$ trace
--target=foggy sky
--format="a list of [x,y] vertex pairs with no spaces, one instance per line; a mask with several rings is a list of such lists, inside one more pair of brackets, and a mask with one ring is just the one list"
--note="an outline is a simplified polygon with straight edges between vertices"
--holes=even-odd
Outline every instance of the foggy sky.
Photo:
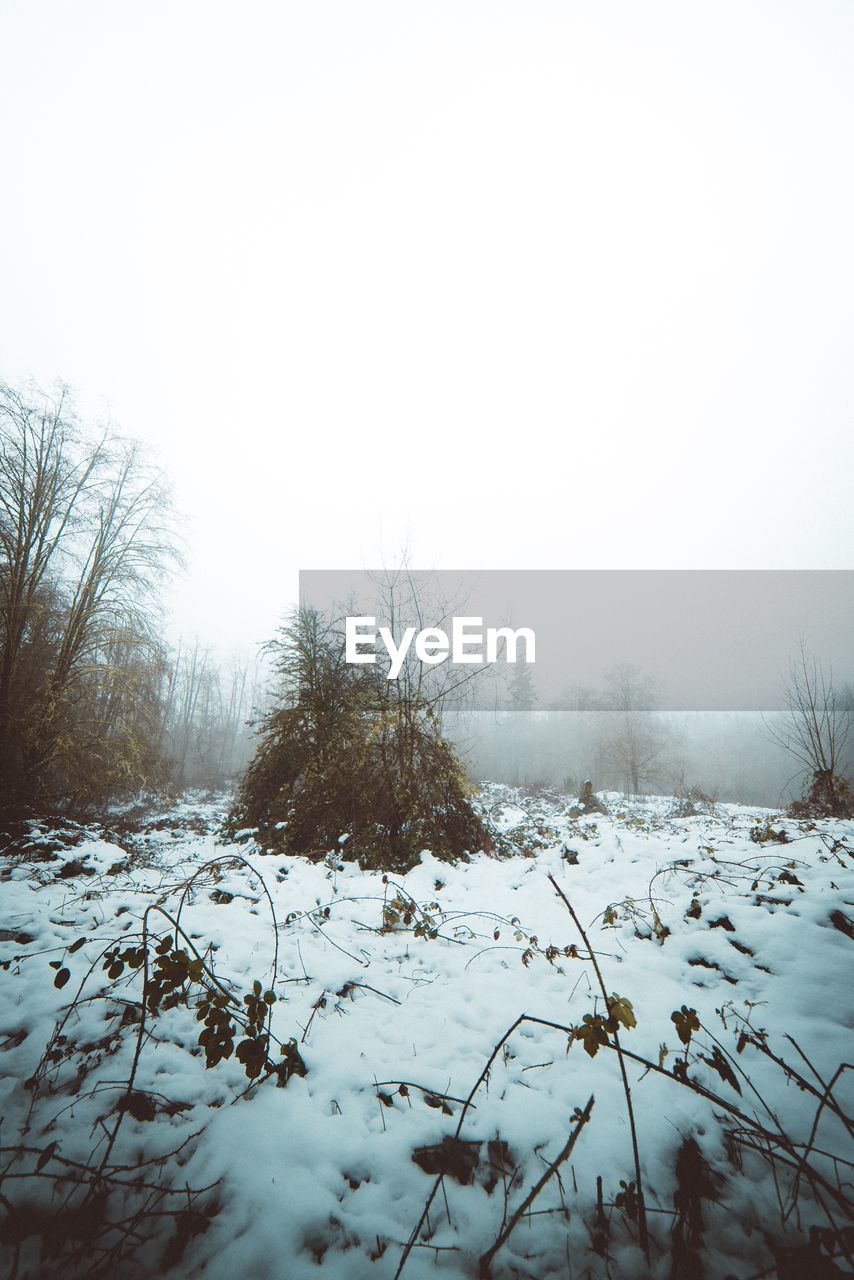
[[[783,705],[784,684],[803,644],[805,654],[817,656],[837,687],[854,683],[854,571],[452,571],[399,576],[373,572],[310,571],[300,574],[300,603],[335,618],[358,614],[376,616],[378,626],[388,622],[389,585],[399,614],[391,630],[395,644],[400,646],[405,628],[439,626],[450,636],[453,616],[480,617],[483,623],[470,626],[469,634],[483,634],[488,627],[527,627],[535,633],[535,658],[531,671],[539,705],[546,705],[573,686],[602,690],[609,670],[628,663],[656,683],[656,705],[669,710],[716,711],[774,711]],[[511,673],[502,650],[494,671],[505,682]],[[483,656],[484,641],[469,650]]]
[[185,514],[190,570],[173,597],[174,627],[236,646],[264,639],[296,595],[298,568],[357,568],[393,560],[407,543],[413,565],[494,568],[851,568],[854,548],[851,385],[854,177],[850,160],[854,7],[846,3],[528,3],[259,3],[6,0],[0,9],[0,288],[0,376],[72,382],[85,412],[112,418],[156,447]]

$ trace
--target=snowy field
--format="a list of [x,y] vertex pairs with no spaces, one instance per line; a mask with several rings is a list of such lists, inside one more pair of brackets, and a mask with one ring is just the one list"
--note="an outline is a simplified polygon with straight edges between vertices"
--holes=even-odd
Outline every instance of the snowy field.
[[[850,1075],[837,1069],[850,1058],[853,822],[795,822],[768,811],[727,806],[681,818],[672,800],[608,801],[609,813],[572,818],[565,798],[491,786],[482,795],[505,852],[449,866],[425,853],[418,868],[387,880],[331,855],[321,863],[266,854],[249,834],[230,844],[220,834],[226,803],[190,797],[172,809],[107,828],[35,825],[17,834],[4,853],[0,934],[3,1274],[17,1279],[93,1275],[315,1280],[336,1277],[672,1277],[826,1276],[849,1273]],[[253,1082],[236,1052],[207,1070],[197,1004],[210,991],[252,1013],[243,994],[269,991],[269,1059],[296,1068],[281,1089],[266,1060]],[[163,955],[182,951],[189,979],[140,1019],[143,974],[151,983],[159,938]],[[600,984],[573,912],[588,938],[612,1006],[633,1106],[648,1229],[646,1262],[626,1095]],[[147,963],[106,957],[144,943]]]

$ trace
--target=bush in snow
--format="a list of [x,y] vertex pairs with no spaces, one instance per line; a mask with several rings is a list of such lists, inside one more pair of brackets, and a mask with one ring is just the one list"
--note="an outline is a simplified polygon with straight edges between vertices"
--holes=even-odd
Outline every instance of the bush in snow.
[[797,761],[808,781],[803,798],[790,807],[794,817],[854,817],[854,788],[845,776],[846,754],[851,722],[850,694],[842,694],[835,688],[832,675],[802,644],[784,683],[784,708],[782,714],[769,727],[770,738]]
[[232,819],[235,826],[259,828],[268,847],[295,854],[322,855],[334,848],[366,867],[403,871],[415,863],[421,851],[429,848],[436,857],[449,859],[492,847],[490,837],[473,805],[464,769],[441,731],[435,698],[406,680],[387,680],[380,666],[356,666],[345,663],[343,638],[338,627],[314,611],[302,610],[272,646],[282,684],[281,702],[263,721],[259,749],[245,775]]

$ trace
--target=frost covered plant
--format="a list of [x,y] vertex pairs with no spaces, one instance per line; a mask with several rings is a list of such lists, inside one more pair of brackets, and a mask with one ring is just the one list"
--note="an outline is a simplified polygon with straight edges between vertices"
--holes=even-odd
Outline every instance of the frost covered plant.
[[[240,1063],[251,1087],[268,1078],[280,1086],[307,1072],[295,1039],[280,1041],[273,1033],[270,1021],[277,994],[256,979],[241,997],[216,973],[208,953],[203,955],[181,924],[181,907],[196,877],[216,870],[221,859],[205,865],[184,883],[181,904],[174,916],[157,902],[144,909],[140,934],[103,945],[87,966],[26,1087],[32,1097],[16,1140],[5,1131],[0,1153],[0,1242],[12,1252],[12,1275],[39,1276],[41,1280],[102,1280],[124,1274],[158,1274],[179,1264],[189,1240],[205,1231],[218,1210],[217,1186],[171,1185],[170,1172],[187,1159],[199,1134],[191,1133],[176,1147],[144,1157],[144,1141],[138,1133],[125,1145],[120,1140],[128,1116],[141,1125],[185,1110],[188,1106],[140,1084],[142,1065],[148,1045],[162,1043],[181,1022],[170,1022],[169,1012],[193,1007],[202,1026],[196,1042],[209,1070],[233,1057]],[[85,1159],[73,1142],[50,1137],[67,1107],[56,1108],[55,1098],[69,1092],[82,1120],[89,1113],[96,1141]],[[95,1042],[75,1042],[71,1033],[95,1000],[107,1003],[108,1032]],[[71,981],[73,958],[88,942],[81,936],[54,962],[54,986],[62,990]],[[124,1080],[114,1068],[105,1080],[97,1069],[106,1058],[117,1060],[124,1047],[131,1058]],[[154,919],[165,919],[170,929],[162,934],[151,928]],[[151,1143],[157,1149],[161,1130],[151,1124]],[[94,991],[99,969],[107,983]]]
[[[586,1014],[578,1026],[567,1028],[570,1046],[579,1041],[592,1058],[604,1047],[689,1090],[710,1102],[724,1119],[726,1138],[733,1158],[739,1165],[744,1151],[760,1156],[772,1169],[783,1226],[797,1211],[805,1187],[825,1220],[824,1237],[851,1262],[845,1231],[854,1206],[846,1182],[839,1177],[839,1168],[849,1163],[843,1157],[844,1146],[854,1134],[854,1123],[834,1091],[849,1066],[842,1063],[828,1082],[817,1075],[806,1053],[792,1037],[786,1037],[802,1062],[798,1066],[771,1044],[765,1031],[752,1025],[749,1002],[747,1014],[742,1014],[730,1003],[716,1011],[725,1030],[731,1025],[737,1039],[733,1054],[700,1019],[696,1009],[684,1005],[670,1014],[681,1048],[669,1070],[664,1064],[671,1052],[663,1043],[657,1063],[618,1045],[617,1030],[636,1025],[630,1003],[614,994],[608,1002],[609,1014]],[[811,1095],[817,1105],[807,1132],[787,1127],[758,1091],[741,1057],[750,1047],[775,1064],[800,1091]],[[614,1201],[632,1220],[639,1219],[644,1207],[635,1184],[620,1183],[622,1190]],[[747,1110],[741,1098],[750,1093],[759,1103],[759,1113]],[[725,1089],[709,1087],[706,1069],[716,1073]],[[819,1138],[822,1116],[830,1117],[836,1127],[825,1125]],[[693,1243],[702,1243],[701,1234]]]
[[[413,936],[433,940],[438,939],[443,917],[442,907],[438,901],[432,901],[426,904],[420,904],[401,886],[390,881],[388,875],[383,875],[382,881],[385,886],[382,909],[382,924],[380,932],[386,933],[412,929]],[[394,888],[394,897],[389,896],[389,888]]]
[[[797,1065],[769,1043],[768,1033],[751,1025],[749,1001],[747,1014],[740,1014],[730,1002],[717,1011],[725,1030],[733,1022],[737,1040],[733,1054],[700,1018],[697,1010],[684,1004],[670,1015],[681,1049],[669,1070],[665,1065],[671,1051],[662,1043],[657,1063],[622,1046],[619,1032],[635,1029],[636,1020],[631,1001],[615,993],[607,993],[595,953],[574,909],[552,876],[548,877],[573,919],[596,975],[605,1009],[585,1014],[579,1024],[566,1028],[570,1046],[580,1042],[591,1059],[603,1048],[611,1049],[619,1059],[635,1159],[635,1182],[623,1183],[614,1204],[638,1225],[640,1243],[649,1263],[650,1245],[632,1100],[626,1070],[628,1059],[700,1095],[720,1111],[732,1152],[750,1151],[769,1163],[777,1190],[783,1226],[797,1210],[804,1188],[808,1188],[812,1202],[825,1217],[827,1241],[852,1262],[844,1230],[854,1208],[847,1183],[839,1177],[839,1168],[845,1166],[843,1147],[854,1135],[854,1124],[834,1092],[849,1065],[841,1064],[828,1082],[817,1074],[807,1054],[791,1036],[786,1037],[802,1062]],[[750,1047],[775,1064],[798,1089],[812,1096],[817,1105],[808,1133],[788,1129],[760,1093],[740,1059]],[[759,1102],[759,1112],[747,1111],[740,1099],[748,1092]],[[715,1072],[724,1088],[712,1089],[707,1082],[707,1071]],[[829,1117],[837,1126],[835,1130],[822,1125],[822,1117]],[[801,883],[789,875],[787,882]],[[683,1233],[680,1246],[687,1248]]]
[[610,1045],[609,1037],[614,1035],[621,1026],[627,1030],[633,1029],[637,1024],[631,1001],[614,993],[607,1000],[607,1014],[597,1013],[583,1015],[582,1024],[573,1030],[570,1042],[577,1041],[581,1043],[590,1057],[595,1057],[600,1047]]
[[[284,1086],[292,1074],[305,1075],[305,1067],[296,1048],[296,1039],[279,1045],[283,1061],[277,1062],[269,1057],[270,1042],[269,1013],[277,998],[273,990],[263,990],[261,982],[255,979],[252,989],[239,1001],[224,988],[210,967],[176,925],[186,945],[176,946],[173,932],[154,939],[145,933],[141,945],[109,948],[104,955],[103,967],[114,982],[121,976],[126,965],[132,970],[145,970],[141,1000],[143,1011],[150,1015],[189,1001],[194,992],[197,996],[197,1019],[206,1023],[197,1041],[205,1052],[207,1069],[235,1055],[251,1081],[257,1079],[263,1071]],[[243,1035],[235,1047],[235,1038]]]

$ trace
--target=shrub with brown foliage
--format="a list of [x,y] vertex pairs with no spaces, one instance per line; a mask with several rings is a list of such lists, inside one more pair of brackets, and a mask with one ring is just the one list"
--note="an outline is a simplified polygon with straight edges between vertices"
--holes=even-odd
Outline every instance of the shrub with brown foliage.
[[333,849],[367,867],[402,871],[413,865],[424,848],[440,858],[450,859],[490,847],[490,838],[474,807],[464,769],[441,731],[438,715],[427,694],[405,695],[375,667],[347,665],[340,630],[316,612],[303,610],[274,645],[282,687],[282,700],[263,722],[259,748],[244,778],[231,823],[258,828],[267,847],[285,852],[320,856]]

